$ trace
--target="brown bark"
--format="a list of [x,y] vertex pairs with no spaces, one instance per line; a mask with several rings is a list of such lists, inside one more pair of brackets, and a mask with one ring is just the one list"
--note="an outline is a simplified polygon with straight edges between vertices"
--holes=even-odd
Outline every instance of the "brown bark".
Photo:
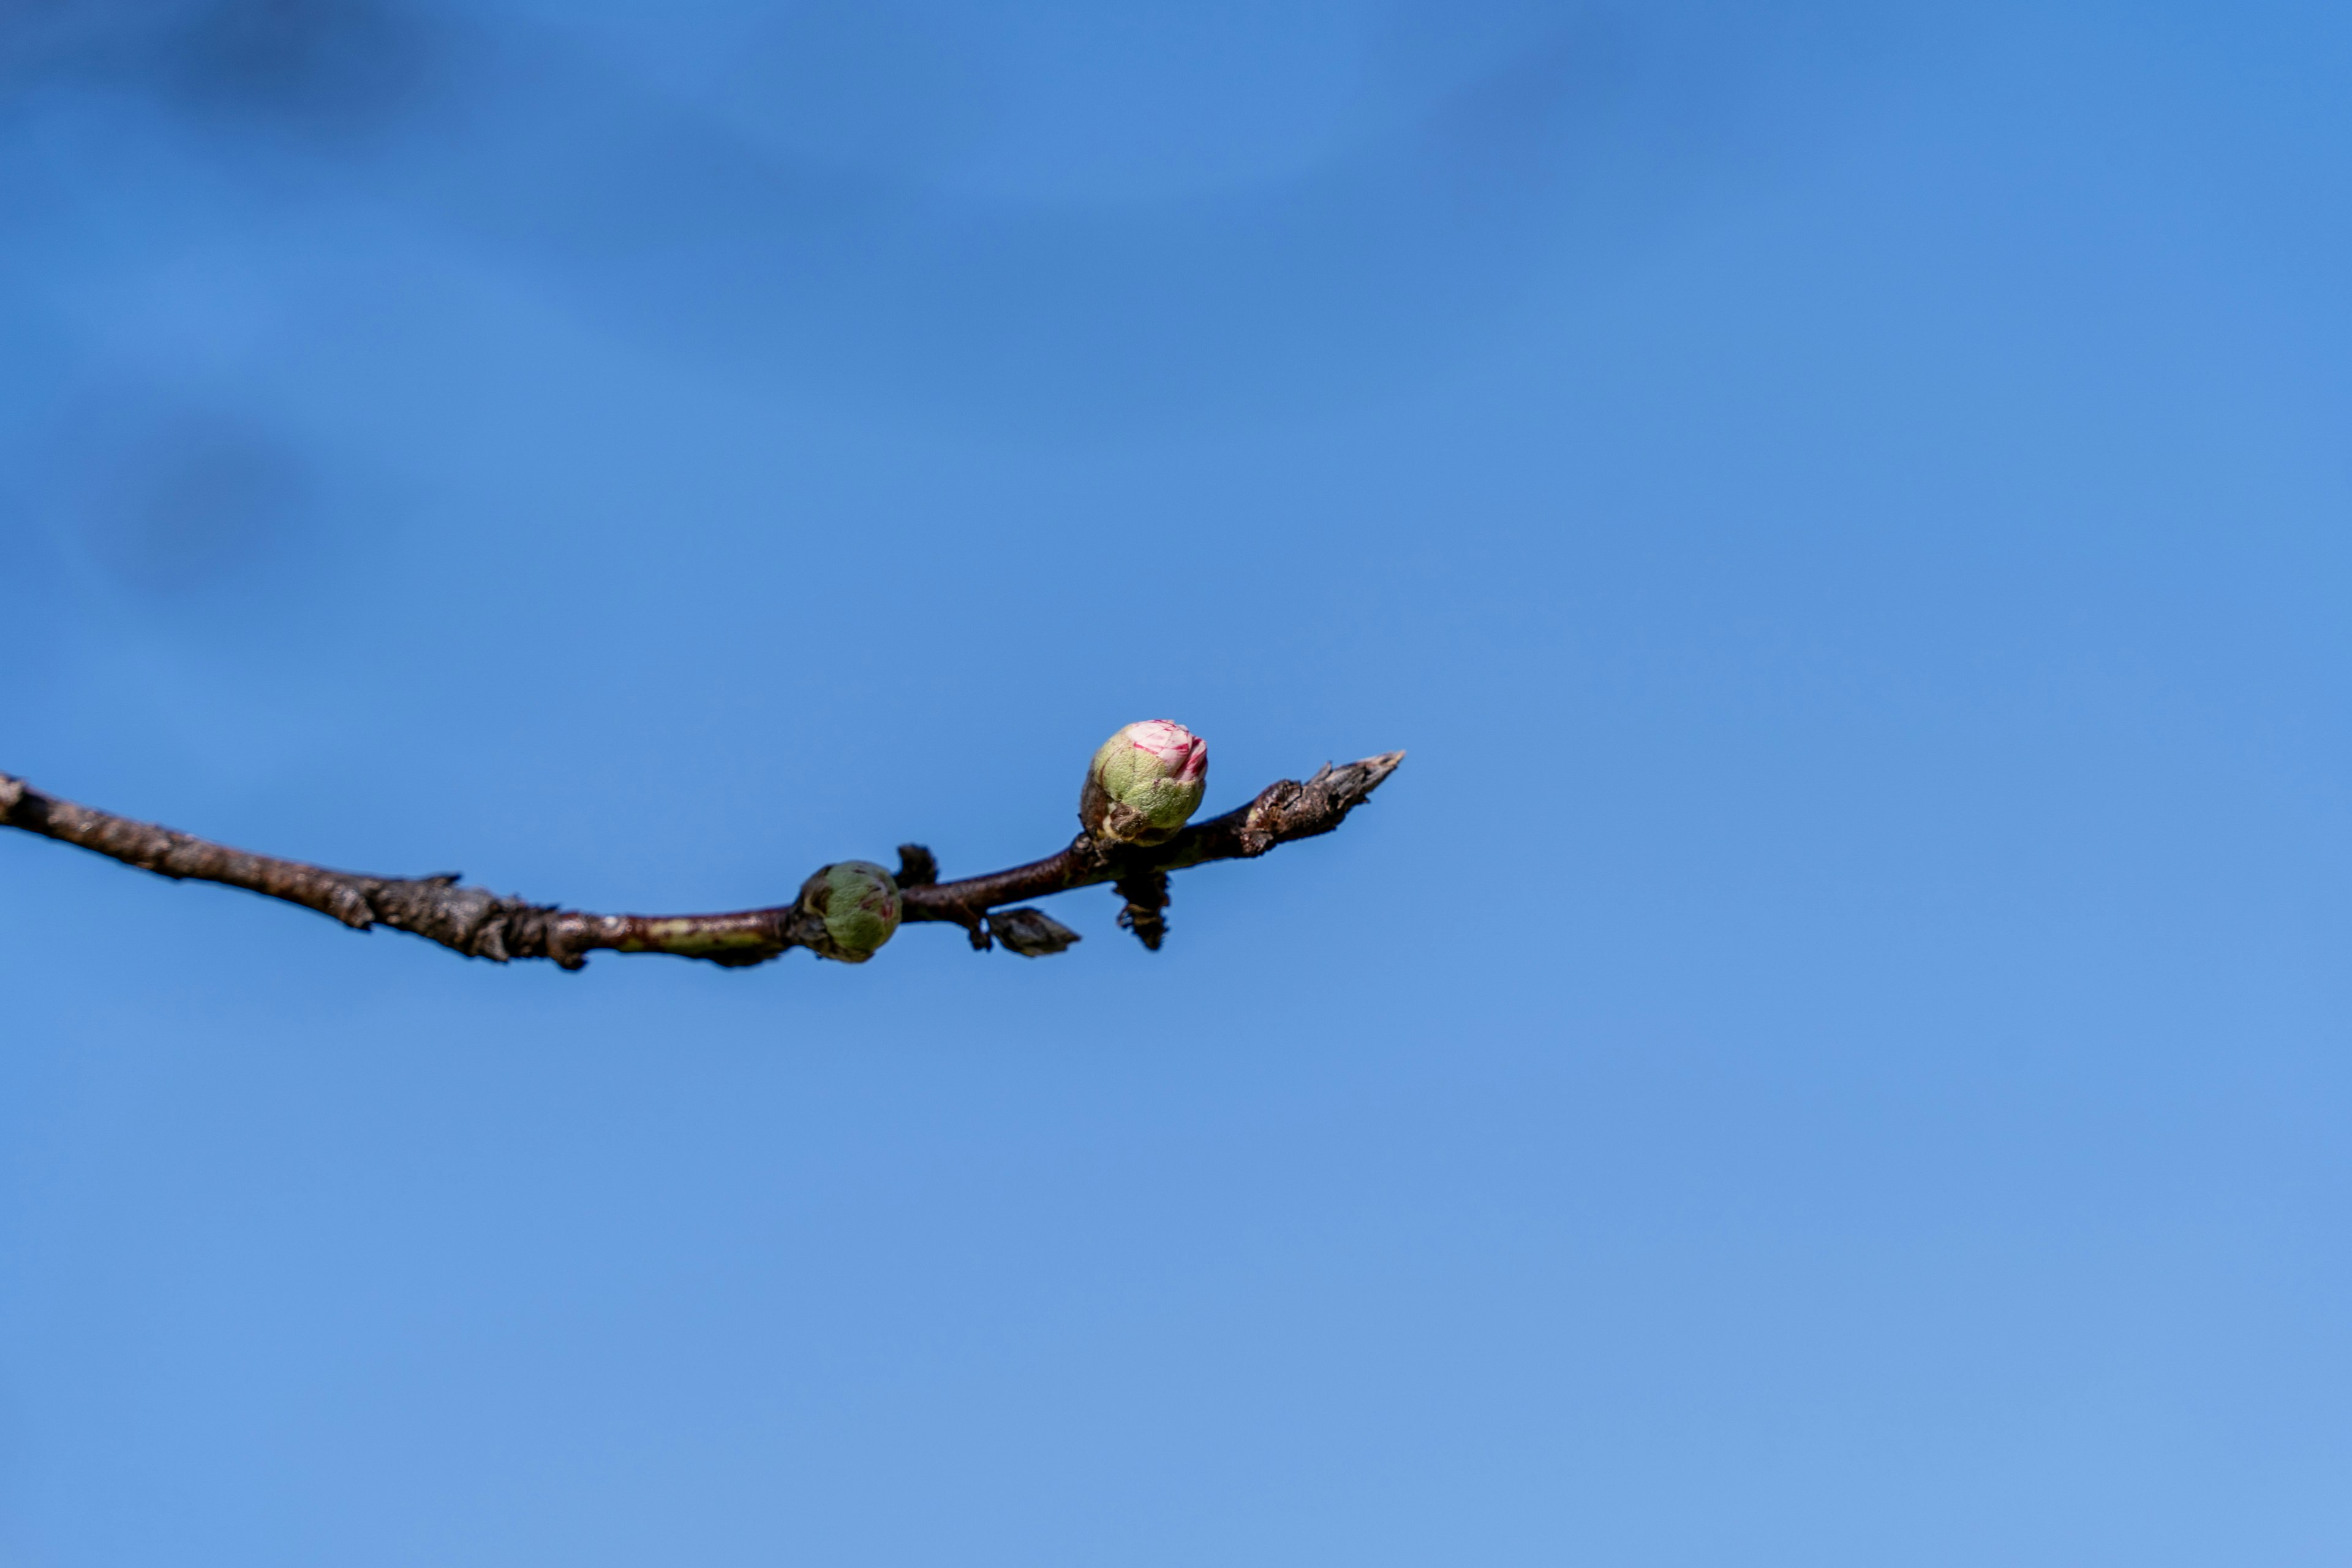
[[[467,955],[499,962],[540,957],[578,970],[591,950],[671,953],[735,966],[757,963],[823,939],[812,915],[792,904],[729,913],[676,916],[598,915],[533,903],[461,885],[456,874],[396,879],[345,872],[247,852],[65,801],[0,773],[0,825],[58,839],[168,878],[221,883],[310,908],[361,931],[382,925],[417,934]],[[1256,858],[1281,843],[1330,832],[1397,768],[1404,753],[1392,752],[1320,771],[1306,784],[1280,780],[1244,807],[1187,827],[1167,843],[1147,848],[1106,847],[1082,832],[1069,847],[1037,862],[979,877],[939,882],[935,858],[922,846],[902,846],[900,873],[905,922],[946,921],[963,927],[976,949],[1000,944],[1030,957],[1060,952],[1078,938],[1040,910],[1003,907],[1087,885],[1114,882],[1129,901],[1120,921],[1155,950],[1164,935],[1168,874],[1213,860]]]

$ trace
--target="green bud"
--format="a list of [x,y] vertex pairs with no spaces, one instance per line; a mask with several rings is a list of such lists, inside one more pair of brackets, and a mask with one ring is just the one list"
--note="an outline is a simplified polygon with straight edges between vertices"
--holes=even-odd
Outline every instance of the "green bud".
[[877,864],[849,859],[824,867],[805,882],[800,895],[800,908],[821,921],[823,936],[809,944],[823,956],[848,963],[863,963],[889,940],[901,921],[902,907],[898,887],[889,872]]
[[1156,719],[1123,727],[1094,754],[1081,798],[1079,816],[1087,833],[1101,842],[1116,845],[1153,846],[1172,838],[1199,806],[1204,794],[1207,762],[1205,742],[1178,723]]

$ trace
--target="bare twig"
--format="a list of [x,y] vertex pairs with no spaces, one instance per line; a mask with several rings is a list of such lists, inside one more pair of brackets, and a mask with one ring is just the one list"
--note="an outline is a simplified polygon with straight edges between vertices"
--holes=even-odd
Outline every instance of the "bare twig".
[[[310,908],[361,931],[382,925],[417,934],[467,955],[499,962],[540,957],[578,970],[591,950],[668,953],[736,966],[757,963],[821,940],[821,922],[799,903],[728,913],[678,916],[594,915],[461,886],[457,874],[391,879],[344,872],[244,851],[65,801],[0,773],[0,825],[58,839],[165,877],[220,883]],[[1078,937],[1041,911],[1004,906],[1087,886],[1114,882],[1129,902],[1121,921],[1155,950],[1164,935],[1168,874],[1213,860],[1257,858],[1278,844],[1330,832],[1401,764],[1402,752],[1322,769],[1308,782],[1279,781],[1244,807],[1188,827],[1168,843],[1149,848],[1108,847],[1082,832],[1068,847],[1034,863],[983,876],[940,882],[934,857],[920,845],[901,846],[899,879],[906,922],[943,921],[962,926],[976,949],[999,944],[1030,957],[1060,952]]]

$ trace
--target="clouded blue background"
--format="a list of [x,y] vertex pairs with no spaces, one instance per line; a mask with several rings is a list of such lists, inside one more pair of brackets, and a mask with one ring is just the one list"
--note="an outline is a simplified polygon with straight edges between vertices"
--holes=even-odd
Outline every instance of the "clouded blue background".
[[790,959],[743,973],[650,958],[501,969],[223,890],[168,884],[22,835],[0,850],[0,1559],[76,1564],[2341,1563],[2352,1547],[2350,647],[2350,25],[2332,7],[1203,0],[1181,5],[0,0],[0,765],[62,795],[260,848],[383,872],[442,871],[588,909],[700,910],[775,901],[820,862],[927,841],[954,876],[1033,858],[1067,837],[1084,757],[1117,724],[1164,713],[1211,738],[1213,808],[1326,761],[1407,747],[1408,764],[1339,835],[1179,879],[1168,950],[1140,952],[1099,889],[1050,906],[1087,940],[1035,963],[915,927],[864,969]]

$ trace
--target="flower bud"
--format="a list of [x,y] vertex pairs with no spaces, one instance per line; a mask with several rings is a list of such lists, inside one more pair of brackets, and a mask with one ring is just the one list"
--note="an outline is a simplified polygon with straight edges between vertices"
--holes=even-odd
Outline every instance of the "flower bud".
[[901,921],[902,906],[898,887],[889,872],[870,861],[851,860],[827,865],[811,877],[801,890],[800,907],[821,921],[824,937],[810,943],[821,955],[848,963],[863,963],[891,938]]
[[1153,846],[1171,839],[1199,805],[1205,791],[1206,742],[1178,723],[1156,720],[1127,725],[1094,753],[1080,804],[1080,819],[1088,835],[1108,845]]

